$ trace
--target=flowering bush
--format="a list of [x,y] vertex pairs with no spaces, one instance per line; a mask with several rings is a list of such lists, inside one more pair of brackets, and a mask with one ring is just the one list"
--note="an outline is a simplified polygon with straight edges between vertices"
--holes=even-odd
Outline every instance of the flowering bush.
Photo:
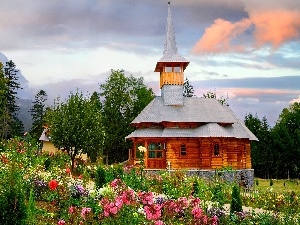
[[[265,213],[258,213],[236,212],[229,216],[229,212],[220,207],[221,200],[226,203],[231,201],[230,190],[232,186],[219,181],[207,181],[199,178],[186,176],[185,171],[176,171],[170,174],[164,170],[160,174],[141,173],[140,168],[124,167],[120,164],[100,167],[82,164],[75,177],[69,169],[69,160],[64,152],[52,156],[47,153],[38,153],[36,145],[17,139],[13,139],[1,145],[2,150],[0,158],[0,184],[1,214],[9,215],[10,210],[14,210],[16,206],[3,207],[10,202],[23,207],[19,209],[24,221],[26,216],[24,205],[34,201],[29,199],[29,190],[33,190],[36,203],[34,216],[26,218],[26,224],[57,224],[61,225],[78,224],[101,224],[105,225],[112,224],[131,224],[164,225],[171,224],[175,225],[186,224],[299,224],[300,206],[298,192],[274,193],[271,188],[267,192],[242,195],[244,205],[250,205],[255,208],[260,207],[272,211]],[[97,167],[102,169],[105,179],[101,186],[94,185]],[[12,172],[12,165],[15,165],[17,179],[7,179]],[[19,187],[19,191],[8,192],[10,186]],[[47,158],[50,162],[48,170],[44,167],[44,163]],[[89,171],[94,171],[94,177],[85,172],[89,166]],[[11,219],[7,219],[7,224],[11,224]],[[7,199],[18,200],[9,202]]]

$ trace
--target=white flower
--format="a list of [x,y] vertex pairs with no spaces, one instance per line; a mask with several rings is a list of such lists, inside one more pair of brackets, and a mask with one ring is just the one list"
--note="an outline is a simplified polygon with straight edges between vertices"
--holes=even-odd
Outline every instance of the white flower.
[[144,153],[148,150],[143,146],[139,146],[138,149],[139,151]]

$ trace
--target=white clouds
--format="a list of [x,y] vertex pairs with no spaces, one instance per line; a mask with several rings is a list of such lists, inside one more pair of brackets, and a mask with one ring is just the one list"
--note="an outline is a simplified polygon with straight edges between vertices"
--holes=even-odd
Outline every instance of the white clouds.
[[292,104],[296,102],[299,102],[300,104],[300,96],[299,94],[298,98],[294,99],[290,102]]

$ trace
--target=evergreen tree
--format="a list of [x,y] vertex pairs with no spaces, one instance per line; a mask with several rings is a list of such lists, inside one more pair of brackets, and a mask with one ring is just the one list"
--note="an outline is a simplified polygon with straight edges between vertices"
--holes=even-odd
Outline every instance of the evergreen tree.
[[186,97],[192,97],[196,96],[194,94],[194,89],[193,87],[190,83],[187,77],[186,77],[185,81],[183,85],[183,96]]
[[7,80],[4,74],[3,64],[0,61],[0,138],[3,139],[5,138],[8,131],[8,122],[10,119],[8,112],[7,105],[7,100],[6,98],[8,90]]
[[8,61],[7,63],[6,61],[6,65],[4,68],[4,76],[7,82],[6,84],[7,86],[7,90],[4,96],[5,99],[4,112],[6,119],[4,122],[4,126],[5,128],[3,134],[3,138],[6,139],[10,138],[14,136],[20,136],[23,132],[24,128],[22,122],[18,119],[17,114],[18,116],[19,107],[16,102],[17,98],[17,89],[21,89],[20,84],[16,75],[18,71],[13,61]]
[[232,189],[232,193],[231,197],[232,197],[230,208],[230,214],[233,214],[235,212],[241,212],[243,211],[242,207],[242,203],[240,193],[239,187],[235,185],[234,185]]
[[273,172],[272,168],[274,160],[274,149],[272,149],[272,140],[270,134],[270,127],[265,116],[261,121],[257,115],[254,116],[250,113],[245,116],[244,122],[247,127],[259,140],[258,142],[251,142],[251,152],[252,166],[257,177],[268,178],[272,177]]
[[31,103],[33,104],[32,107],[29,112],[31,112],[32,120],[32,127],[30,132],[32,137],[38,139],[40,136],[43,130],[43,126],[45,123],[44,118],[46,109],[45,102],[47,99],[47,95],[45,91],[44,90],[40,90],[35,96],[35,98],[33,102]]

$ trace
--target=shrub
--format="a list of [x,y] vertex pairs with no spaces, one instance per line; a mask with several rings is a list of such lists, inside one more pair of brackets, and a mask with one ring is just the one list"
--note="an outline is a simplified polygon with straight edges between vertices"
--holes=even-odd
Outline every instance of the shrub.
[[240,195],[240,191],[238,186],[234,185],[232,189],[232,198],[230,208],[230,214],[233,214],[235,212],[242,212],[242,203]]
[[0,190],[1,188],[0,199],[0,225],[19,225],[26,224],[27,213],[27,209],[25,203],[25,196],[24,189],[22,183],[22,177],[20,172],[14,162],[9,168],[6,174],[1,174],[5,176],[5,179],[1,179]]
[[218,183],[214,186],[213,185],[212,192],[212,196],[211,200],[214,202],[218,202],[221,207],[225,204],[225,202],[226,198],[221,185],[222,184]]
[[270,179],[270,186],[273,186],[273,181],[274,180]]
[[101,188],[107,183],[106,180],[106,173],[105,169],[101,166],[99,166],[96,171],[95,178],[95,182],[96,188]]

